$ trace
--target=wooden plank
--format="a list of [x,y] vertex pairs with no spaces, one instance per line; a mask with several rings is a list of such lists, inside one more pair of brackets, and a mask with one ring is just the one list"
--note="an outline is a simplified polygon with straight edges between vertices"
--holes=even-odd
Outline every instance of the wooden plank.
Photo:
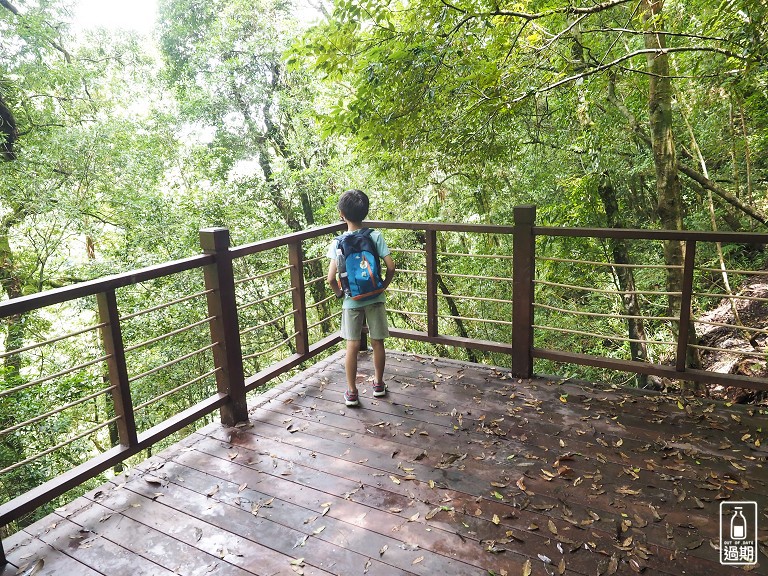
[[[364,413],[368,410],[364,411],[354,411],[354,414],[359,417],[358,415],[366,414]],[[316,434],[319,432],[317,430],[313,430],[309,432],[312,435]],[[323,421],[325,425],[326,424],[327,424],[325,417]],[[346,442],[352,442],[352,440],[346,440]],[[710,525],[712,523],[710,517],[709,521]],[[359,434],[355,437],[360,437]],[[380,406],[381,404],[382,403],[377,404]],[[262,420],[264,420],[263,417]]]
[[[274,501],[268,504],[269,498],[251,499],[248,494],[240,494],[238,483],[232,482],[230,486],[220,479],[205,473],[183,478],[183,485],[171,483],[159,488],[143,482],[132,482],[126,485],[127,489],[143,492],[150,496],[157,492],[163,493],[158,502],[145,505],[151,507],[153,520],[159,513],[159,506],[171,507],[193,518],[205,518],[206,523],[241,536],[254,544],[259,544],[263,547],[262,554],[270,548],[280,567],[288,568],[290,560],[304,556],[306,565],[315,568],[320,573],[348,574],[361,572],[367,561],[368,557],[347,549],[342,549],[327,540],[329,535],[322,534],[318,537],[308,538],[300,550],[297,545],[305,536],[309,536],[316,527],[310,527],[304,524],[308,514],[299,514],[287,505],[279,508],[279,514],[272,515],[268,509],[280,506],[280,502]],[[399,570],[393,572],[381,562],[373,560],[367,572],[371,574],[400,574]],[[257,516],[251,512],[256,503],[264,507]],[[178,521],[172,520],[171,524],[176,525]]]
[[[531,538],[551,539],[551,534],[545,531],[540,534],[526,529],[533,523],[543,527],[548,525],[548,520],[532,516],[525,510],[510,509],[509,505],[486,498],[477,498],[478,492],[470,489],[480,487],[481,492],[487,492],[481,486],[488,486],[487,491],[493,490],[488,482],[469,484],[470,490],[466,490],[466,497],[462,497],[460,493],[443,489],[446,482],[454,483],[467,478],[466,472],[458,472],[446,471],[446,475],[436,480],[440,495],[450,495],[450,504],[458,509],[474,511],[481,510],[487,526],[491,525],[493,513],[502,519],[501,526],[507,530],[511,527],[520,529],[516,534],[518,546],[524,543],[526,553],[532,549]],[[303,437],[297,450],[305,455],[312,454],[310,462],[316,462],[316,466],[331,473],[339,473],[338,454],[347,446],[344,452],[352,454],[341,458],[365,461],[366,467],[371,465],[371,452],[356,446],[354,451],[349,450],[347,445],[335,446],[327,439],[318,439],[318,445],[323,446],[333,454],[326,459],[322,459],[319,446],[308,445]],[[433,501],[438,497],[434,489],[426,487],[423,481],[406,481],[403,470],[395,468],[397,460],[393,460],[388,471],[395,474],[402,479],[400,485],[390,484],[388,474],[378,474],[381,478],[379,488],[388,492],[401,492],[402,499],[406,502],[415,500],[424,502]],[[291,459],[291,464],[280,463],[275,473],[280,474],[289,469],[303,479],[308,476],[305,470],[298,470],[294,460],[285,453],[287,449],[284,443],[272,447],[275,455],[279,449],[281,458]],[[361,497],[370,499],[377,486],[370,486],[367,482],[363,482],[363,489],[356,493],[353,498]],[[419,469],[419,463],[408,462],[407,467],[414,470],[413,475],[417,478],[426,478],[423,474],[429,472],[431,468]],[[374,495],[372,502],[378,505],[391,505],[394,501],[390,495],[381,500]],[[321,486],[331,489],[341,480],[327,479]],[[610,539],[610,531],[615,533],[616,523],[609,523],[609,527],[604,535],[605,539]],[[268,450],[271,446],[263,438],[258,438],[257,445]],[[462,524],[475,520],[471,514],[463,517]],[[353,466],[348,461],[342,468],[348,473]],[[546,508],[553,509],[557,503],[555,499],[553,503],[545,503]],[[568,532],[561,527],[560,537],[567,538]],[[376,471],[382,468],[374,466],[375,470],[367,474],[367,476],[376,476]],[[240,437],[248,435],[238,433],[237,446],[240,450]],[[585,510],[579,518],[590,519]],[[313,486],[318,486],[319,480],[313,477]],[[364,472],[359,472],[354,478],[366,476]],[[585,573],[592,573],[593,566],[589,567]],[[552,548],[554,544],[550,544],[549,555],[553,553]],[[514,520],[505,520],[512,513]],[[652,547],[658,558],[660,552]],[[590,526],[593,536],[596,531]],[[309,435],[314,438],[314,430]],[[498,527],[495,535],[498,540]],[[467,487],[459,486],[459,490]],[[397,459],[404,455],[398,454]],[[476,554],[482,553],[477,549]],[[472,532],[476,532],[474,525]]]
[[[293,544],[314,538],[326,541],[356,552],[365,557],[376,558],[389,566],[388,571],[410,570],[414,559],[422,555],[425,567],[441,565],[452,573],[466,573],[467,567],[435,557],[421,546],[417,549],[410,546],[416,536],[419,524],[406,525],[407,519],[388,520],[391,514],[366,507],[344,498],[315,488],[313,482],[297,484],[294,477],[313,473],[295,465],[290,473],[283,470],[269,478],[261,471],[247,465],[247,461],[260,458],[257,452],[250,453],[240,464],[235,459],[221,458],[220,444],[211,441],[206,444],[213,454],[192,451],[180,454],[177,460],[165,466],[170,482],[175,477],[183,477],[185,487],[190,487],[190,479],[201,480],[203,468],[217,478],[216,483],[219,487],[215,497],[240,507],[264,505],[258,510],[258,516],[283,524],[297,526],[303,533]],[[340,492],[352,492],[360,488],[359,483],[333,477],[328,485]],[[208,484],[195,485],[192,489],[210,489]],[[296,547],[296,553],[301,555],[306,543]],[[363,534],[362,530],[368,531],[364,538],[356,538],[355,534]],[[387,526],[379,534],[374,528],[378,526]],[[378,554],[386,546],[387,553]]]
[[[500,488],[492,488],[492,482],[513,484],[515,480],[504,480],[497,471],[482,467],[482,463],[472,458],[467,470],[443,470],[442,476],[435,476],[436,469],[431,466],[423,464],[425,459],[406,464],[411,474],[421,482],[409,481],[407,490],[413,493],[419,488],[427,493],[423,498],[428,498],[428,492],[423,485],[427,479],[432,479],[440,486],[448,485],[461,492],[468,494],[467,502],[475,502],[477,497],[485,495],[482,504],[478,503],[474,504],[476,509],[484,507],[492,492],[506,492]],[[534,477],[530,478],[526,476],[525,481],[530,493],[538,495],[533,505],[539,505],[546,509],[558,511],[561,507],[557,500],[546,495],[547,491],[558,490],[560,497],[568,501],[572,515],[576,514],[578,518],[589,520],[589,526],[593,534],[597,534],[596,529],[599,525],[591,520],[588,513],[596,511],[607,524],[603,529],[602,537],[607,540],[615,539],[616,524],[621,521],[620,511],[616,511],[606,498],[591,503],[568,497],[567,491]],[[329,423],[325,420],[323,426],[315,428],[311,427],[303,432],[317,440],[317,444],[301,437],[301,445],[306,449],[311,449],[315,455],[313,461],[317,459],[321,450],[326,450],[334,454],[349,452],[360,458],[365,459],[368,467],[379,455],[374,450],[364,448],[367,438],[357,442],[355,436],[339,441],[340,446],[334,446],[333,432],[324,438],[317,438],[322,433],[319,429],[328,427]],[[402,480],[406,476],[402,469],[396,468],[396,462],[388,455],[382,455],[378,465],[374,464],[374,468],[384,471],[383,477],[394,476]],[[633,509],[627,507],[622,510],[638,516],[642,515],[652,522],[651,512],[644,512],[640,506]],[[376,443],[376,447],[383,447],[386,451],[397,450],[397,444],[386,442],[379,438]],[[550,518],[528,518],[525,522],[531,522],[539,526],[547,526]],[[672,554],[674,549],[654,549],[655,557]],[[691,523],[697,520],[686,513],[674,521]],[[656,532],[662,543],[666,538],[666,534],[661,526]],[[501,503],[511,502],[514,508],[519,507],[514,496],[510,500],[506,498]],[[323,469],[333,469],[334,462],[324,462]],[[665,517],[669,517],[672,523],[673,513],[665,510]],[[519,524],[519,528],[524,531],[528,524]],[[264,445],[264,438],[260,438],[260,445]],[[656,567],[664,572],[664,565]],[[524,494],[520,497],[524,500],[528,497]],[[340,433],[341,438],[345,438],[344,433]],[[355,447],[349,450],[350,443]],[[398,459],[404,454],[398,453]],[[509,509],[503,514],[510,514]]]
[[[235,461],[223,460],[210,467],[210,459],[195,453],[186,453],[180,457],[178,463],[199,469],[207,464],[220,479],[236,478],[268,485],[269,493],[281,499],[271,505],[280,507],[276,514],[282,517],[286,515],[286,500],[301,506],[303,511],[298,518],[315,519],[312,526],[321,525],[328,529],[328,539],[363,530],[368,531],[366,537],[349,545],[362,554],[375,557],[386,545],[388,552],[379,558],[394,568],[410,570],[414,559],[423,555],[424,566],[440,567],[450,573],[465,573],[474,568],[480,574],[489,569],[501,570],[504,566],[503,562],[478,564],[479,557],[476,543],[469,543],[474,539],[456,536],[455,530],[446,532],[437,524],[423,520],[435,506],[415,502],[406,495],[386,494],[386,506],[371,506],[372,502],[358,501],[357,493],[369,495],[376,487],[368,484],[362,476],[356,481],[335,474],[334,469],[323,471],[302,465],[293,460],[286,464],[281,457],[277,467],[270,473],[270,459],[261,459],[265,465],[253,470],[256,466],[239,464]],[[237,449],[250,460],[258,459],[257,453],[238,445]],[[207,443],[205,447],[215,453],[221,449],[214,443]],[[319,454],[313,458],[319,458],[327,466],[335,463]],[[322,503],[330,504],[327,514],[318,518],[324,510]],[[416,541],[420,549],[409,550]],[[412,520],[414,514],[419,514],[419,518]]]
[[57,517],[47,528],[36,533],[36,537],[58,551],[67,555],[83,564],[93,567],[98,567],[98,571],[108,576],[172,576],[176,573],[134,554],[129,550],[115,544],[95,533],[81,530],[81,526],[63,517]]
[[33,536],[34,528],[28,526],[27,530],[16,533],[4,542],[8,550],[8,563],[0,573],[3,576],[18,576],[18,573],[40,565],[37,563],[41,560],[44,562],[35,576],[58,576],[65,575],[101,576],[101,573],[61,552]]
[[[203,573],[217,563],[212,573],[294,575],[290,561],[304,557],[304,574],[455,575],[522,574],[527,561],[534,576],[564,572],[582,576],[604,574],[678,576],[734,576],[744,571],[717,562],[718,506],[720,496],[757,501],[760,508],[768,506],[765,445],[751,445],[740,437],[762,438],[765,420],[741,407],[688,400],[682,410],[675,397],[643,391],[603,389],[580,382],[513,378],[507,369],[388,352],[388,397],[371,398],[371,355],[360,354],[362,409],[349,409],[340,402],[345,382],[341,351],[266,393],[251,404],[248,425],[231,428],[212,423],[30,528],[41,532],[36,545],[46,547],[60,561],[88,563],[94,572],[60,570],[56,573],[127,574],[117,555],[131,556],[131,573]],[[10,558],[19,561],[17,549],[7,540]]]
[[[212,529],[208,524],[200,523],[205,528],[196,528],[199,532],[190,531],[190,534],[200,534],[198,542],[196,535],[188,542],[175,537],[174,533],[189,529],[189,525],[177,518],[170,518],[176,523],[160,522],[153,523],[166,531],[161,531],[111,508],[102,505],[97,501],[91,501],[88,505],[69,517],[71,521],[81,526],[81,530],[86,530],[111,542],[174,573],[200,575],[221,572],[234,576],[247,576],[258,572],[262,558],[253,555],[251,543],[245,543],[241,550],[237,535]],[[144,506],[143,502],[137,499],[130,506]],[[250,565],[251,570],[244,569]]]

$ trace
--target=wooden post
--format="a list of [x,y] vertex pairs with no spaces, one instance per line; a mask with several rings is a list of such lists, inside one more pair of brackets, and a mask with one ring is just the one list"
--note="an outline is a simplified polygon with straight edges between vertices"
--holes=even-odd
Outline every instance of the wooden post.
[[294,313],[294,326],[296,334],[296,350],[299,355],[306,355],[309,351],[309,339],[307,323],[307,316],[306,299],[303,266],[303,252],[300,240],[289,245],[289,263],[291,267],[290,273],[292,292],[292,301]]
[[532,354],[533,342],[533,282],[535,267],[535,237],[531,231],[535,221],[536,209],[534,205],[523,205],[514,207],[513,260],[513,285],[512,372],[516,377],[529,378],[533,373],[533,358]]
[[426,268],[426,294],[427,316],[427,334],[431,337],[435,337],[439,335],[438,316],[437,287],[437,251],[436,230],[425,230],[426,240],[425,246]]
[[221,423],[229,427],[248,419],[248,413],[246,397],[238,315],[235,292],[232,258],[229,251],[230,243],[229,231],[225,228],[209,228],[200,230],[201,247],[206,254],[214,254],[216,258],[215,263],[204,267],[204,273],[206,289],[211,291],[207,294],[208,312],[213,318],[210,324],[212,342],[219,343],[213,349],[215,367],[220,369],[215,373],[219,393],[228,395],[229,400],[221,409]]
[[129,447],[135,446],[138,441],[126,362],[118,308],[114,289],[97,294],[98,311],[101,322],[106,325],[100,330],[105,352],[108,356],[107,362],[110,384],[114,387],[112,391],[112,398],[115,416],[119,418],[116,423],[120,442],[122,446]]
[[688,240],[685,245],[685,257],[684,261],[681,299],[680,306],[676,363],[676,371],[683,372],[688,368],[688,341],[690,333],[691,320],[691,309],[696,246],[696,240]]

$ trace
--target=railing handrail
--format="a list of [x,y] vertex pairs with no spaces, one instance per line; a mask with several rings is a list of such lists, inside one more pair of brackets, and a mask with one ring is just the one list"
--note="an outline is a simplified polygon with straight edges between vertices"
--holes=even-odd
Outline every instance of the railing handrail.
[[158,264],[135,270],[86,281],[41,292],[10,299],[0,302],[0,318],[26,313],[36,309],[102,293],[135,284],[160,278],[201,267],[214,262],[214,256],[202,254],[165,263]]
[[[0,505],[0,525],[11,521],[219,408],[223,422],[230,425],[248,417],[245,394],[341,342],[339,333],[326,334],[316,342],[310,342],[304,276],[303,241],[343,232],[345,225],[339,222],[231,248],[228,229],[201,230],[202,254],[0,302],[0,319],[89,296],[96,296],[101,322],[99,326],[109,360],[109,376],[121,444],[14,500]],[[732,375],[715,375],[681,365],[681,354],[687,344],[681,336],[678,341],[677,364],[670,366],[609,358],[535,347],[533,315],[537,237],[571,237],[674,241],[688,242],[691,248],[684,267],[683,306],[690,308],[693,250],[697,242],[720,242],[768,245],[768,234],[752,232],[714,232],[536,226],[534,206],[517,206],[514,225],[472,224],[429,222],[367,221],[363,224],[376,228],[423,232],[425,269],[426,331],[392,327],[391,336],[410,340],[510,354],[513,375],[531,377],[534,358],[588,365],[608,369],[744,386],[745,379]],[[144,432],[136,431],[115,291],[120,288],[196,269],[204,271],[208,311],[214,360],[217,393]],[[438,265],[437,232],[508,235],[512,237],[512,319],[498,318],[500,324],[513,326],[510,340],[503,342],[440,334],[438,318],[455,318],[439,314],[439,275]],[[287,246],[287,259],[291,280],[291,300],[294,329],[291,338],[296,352],[251,376],[245,376],[238,324],[240,312],[235,304],[235,283],[231,265],[236,259]],[[5,557],[0,543],[0,566]],[[768,390],[768,384],[756,386]]]
[[564,227],[540,226],[533,226],[532,233],[537,236],[580,237],[626,239],[639,240],[669,240],[734,243],[755,244],[763,244],[768,242],[768,233],[750,232],[679,230],[649,229],[606,228]]

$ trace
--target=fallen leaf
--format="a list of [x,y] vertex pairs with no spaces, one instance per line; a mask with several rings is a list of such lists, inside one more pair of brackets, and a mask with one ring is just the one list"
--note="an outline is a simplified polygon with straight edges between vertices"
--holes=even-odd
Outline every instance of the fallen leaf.
[[616,573],[618,569],[618,559],[616,555],[612,555],[609,562],[608,567],[606,574],[610,576]]
[[381,556],[382,555],[387,551],[388,547],[389,546],[385,544],[379,551],[379,555]]
[[635,490],[630,488],[626,486],[619,488],[616,489],[615,492],[620,494],[627,495],[638,495],[642,492],[641,491],[640,489]]
[[492,520],[492,521],[495,525],[499,525],[500,523],[500,519],[498,515],[496,514],[494,514]]
[[531,576],[532,572],[532,568],[531,561],[530,559],[526,559],[522,569],[522,576]]
[[19,568],[19,570],[15,573],[19,576],[33,576],[39,572],[43,568],[45,563],[44,559],[40,558],[33,565],[26,564]]
[[399,479],[396,477],[392,475],[389,476],[389,477],[392,481],[394,483],[398,485],[401,483]]
[[548,520],[548,528],[550,532],[554,535],[558,535],[558,531],[556,526],[552,520],[550,520],[552,519]]
[[304,535],[294,544],[293,548],[299,547],[303,547],[308,539],[309,535]]
[[424,556],[421,556],[417,558],[412,562],[412,566],[413,565],[420,563],[424,560]]

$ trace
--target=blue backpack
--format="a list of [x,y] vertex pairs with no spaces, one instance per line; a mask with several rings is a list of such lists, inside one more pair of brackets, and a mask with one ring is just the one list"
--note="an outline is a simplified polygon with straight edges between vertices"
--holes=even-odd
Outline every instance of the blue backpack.
[[341,288],[347,296],[355,300],[365,300],[373,297],[384,291],[384,285],[381,275],[379,257],[375,244],[371,238],[372,229],[364,228],[358,232],[350,234],[344,234],[337,237],[337,267]]

